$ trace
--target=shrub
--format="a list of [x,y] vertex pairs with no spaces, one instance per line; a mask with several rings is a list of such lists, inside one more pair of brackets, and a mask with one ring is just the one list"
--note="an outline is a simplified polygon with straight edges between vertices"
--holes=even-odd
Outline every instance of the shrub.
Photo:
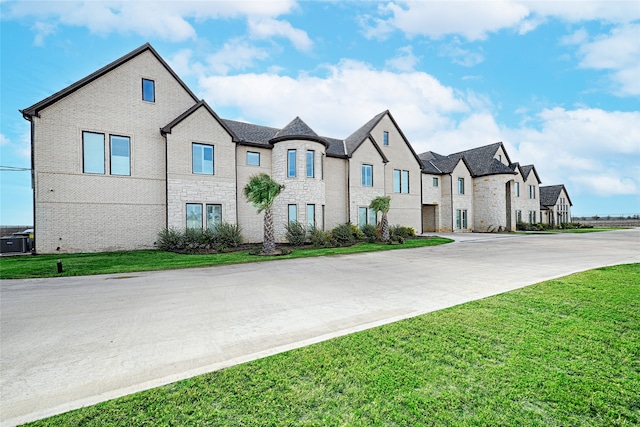
[[393,225],[395,226],[390,227],[390,236],[396,236],[401,237],[405,239],[409,237],[413,237],[417,236],[415,230],[411,227],[402,226],[398,225]]
[[347,223],[349,226],[352,234],[355,240],[361,240],[364,238],[364,234],[363,233],[356,225],[349,222],[350,223]]
[[331,232],[332,239],[336,242],[336,244],[341,246],[350,244],[354,243],[355,239],[352,229],[352,225],[349,223],[345,223],[334,228]]
[[287,223],[286,230],[286,238],[289,243],[294,246],[301,246],[305,243],[306,237],[306,231],[303,225],[296,221],[291,221]]
[[366,241],[370,243],[374,243],[377,239],[378,238],[377,231],[377,227],[374,225],[370,224],[366,224],[360,227],[360,229]]
[[209,231],[208,229],[205,233],[209,232],[212,238],[212,242],[218,250],[221,250],[238,247],[242,243],[243,239],[242,235],[241,228],[238,224],[234,224],[223,222],[215,224]]
[[174,228],[164,229],[158,233],[158,237],[157,242],[158,249],[165,251],[173,251],[180,250],[184,245],[184,233],[181,231]]
[[315,227],[310,230],[309,236],[310,240],[314,247],[331,247],[331,233]]

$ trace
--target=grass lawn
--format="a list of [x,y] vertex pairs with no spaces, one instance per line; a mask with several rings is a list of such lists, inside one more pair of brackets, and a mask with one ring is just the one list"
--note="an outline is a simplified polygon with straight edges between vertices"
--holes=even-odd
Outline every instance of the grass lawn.
[[638,426],[640,422],[640,263],[598,269],[566,277],[317,344],[70,412],[31,424],[41,426],[127,426],[152,425],[171,426],[194,425],[221,426],[428,426]]
[[[434,237],[428,238],[407,239],[403,245],[393,245],[377,243],[360,243],[352,246],[335,248],[314,248],[294,249],[291,254],[282,256],[263,256],[251,255],[246,251],[233,252],[218,254],[189,255],[151,250],[122,252],[23,256],[6,257],[0,258],[0,279],[36,278],[132,272],[244,263],[270,260],[348,254],[397,249],[415,248],[450,243],[451,239]],[[57,260],[62,262],[64,273],[57,274]]]

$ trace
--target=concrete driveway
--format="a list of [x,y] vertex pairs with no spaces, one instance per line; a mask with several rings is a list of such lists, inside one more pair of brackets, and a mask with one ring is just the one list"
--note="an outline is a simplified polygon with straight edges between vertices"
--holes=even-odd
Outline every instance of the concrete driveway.
[[291,349],[386,323],[497,294],[556,277],[601,266],[640,261],[640,229],[584,234],[526,235],[457,234],[448,236],[458,239],[457,243],[428,248],[181,270],[65,278],[3,281],[0,288],[0,317],[1,337],[0,360],[0,425],[14,425]]

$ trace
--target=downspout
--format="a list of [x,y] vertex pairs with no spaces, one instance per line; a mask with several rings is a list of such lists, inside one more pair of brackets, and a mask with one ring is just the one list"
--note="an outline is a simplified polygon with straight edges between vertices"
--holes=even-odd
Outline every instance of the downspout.
[[29,119],[30,123],[30,134],[31,156],[31,176],[32,198],[33,208],[32,212],[33,218],[33,223],[34,237],[31,250],[32,254],[36,254],[36,190],[35,163],[34,148],[34,144],[35,128],[32,117]]
[[453,199],[454,201],[453,194],[453,178],[452,174],[448,174],[450,175],[450,187],[451,207],[451,223],[452,227],[451,229],[453,233],[455,229],[454,226],[454,220],[455,222],[454,215],[454,206]]
[[236,225],[239,225],[239,190],[238,183],[239,185],[238,178],[238,170],[237,157],[239,146],[238,142],[234,142],[232,138],[232,141],[235,145],[234,156],[235,156],[234,160],[235,182],[236,187],[235,204],[235,213]]
[[351,162],[350,158],[347,158],[347,172],[346,170],[347,177],[346,182],[347,180],[347,217],[348,221],[346,222],[350,222],[351,218],[350,213],[351,204],[350,203],[351,194],[350,177],[350,170]]

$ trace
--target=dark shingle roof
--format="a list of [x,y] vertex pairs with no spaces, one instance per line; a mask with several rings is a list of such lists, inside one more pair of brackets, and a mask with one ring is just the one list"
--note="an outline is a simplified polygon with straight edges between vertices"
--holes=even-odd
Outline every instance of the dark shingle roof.
[[153,54],[156,58],[176,80],[193,99],[196,103],[199,101],[197,97],[169,66],[148,42],[145,44],[89,75],[56,93],[35,104],[20,111],[25,119],[30,120],[32,116],[37,116],[41,110],[55,103],[120,66],[130,60],[147,51]]
[[523,165],[525,166],[520,166],[520,167],[523,177],[524,180],[527,180],[530,173],[533,171],[535,176],[539,183],[541,182],[534,165]]
[[473,177],[498,174],[513,174],[515,173],[513,168],[504,164],[494,157],[497,151],[502,146],[506,156],[503,144],[500,142],[463,151],[444,156],[430,151],[418,155],[422,161],[424,172],[433,173],[429,163],[439,170],[443,173],[451,173],[461,159],[463,160],[469,169]]
[[540,195],[540,203],[541,207],[552,206],[556,204],[560,195],[562,190],[564,189],[567,196],[567,200],[570,206],[573,206],[570,199],[567,191],[563,184],[559,184],[561,185],[541,186],[539,187]]
[[223,120],[238,138],[238,142],[247,144],[249,145],[262,146],[266,148],[272,148],[272,145],[269,141],[276,135],[279,129],[275,128],[251,124],[249,123],[225,119]]
[[328,149],[329,144],[325,139],[319,136],[303,121],[298,117],[297,117],[283,128],[277,132],[275,136],[269,141],[272,144],[285,140],[296,139],[308,140],[318,142],[324,144]]
[[353,133],[345,139],[345,145],[348,155],[351,156],[355,151],[366,139],[370,137],[370,133],[377,124],[388,112],[388,110],[382,112],[375,116]]

